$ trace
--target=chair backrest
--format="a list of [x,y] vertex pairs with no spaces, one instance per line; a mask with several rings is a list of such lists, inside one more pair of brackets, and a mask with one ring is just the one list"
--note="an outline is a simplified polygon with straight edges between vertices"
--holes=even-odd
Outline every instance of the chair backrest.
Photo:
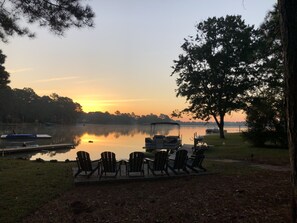
[[186,165],[188,156],[187,158],[188,151],[183,149],[176,151],[176,154],[173,167],[175,169],[184,169]]
[[158,151],[155,155],[154,163],[153,167],[155,171],[159,171],[166,170],[168,162],[168,152],[166,151]]
[[115,172],[117,171],[117,167],[115,153],[107,151],[101,153],[101,157],[103,169],[104,172]]
[[77,160],[78,168],[83,171],[92,171],[92,166],[90,158],[89,153],[84,151],[78,151],[77,154]]
[[138,172],[143,171],[144,155],[144,153],[140,152],[132,152],[131,154],[130,152],[129,159],[129,171],[132,172]]

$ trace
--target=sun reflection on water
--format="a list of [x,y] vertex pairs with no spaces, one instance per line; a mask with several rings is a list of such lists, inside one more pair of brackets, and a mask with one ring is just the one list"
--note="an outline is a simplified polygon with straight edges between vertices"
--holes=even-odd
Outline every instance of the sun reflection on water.
[[[29,127],[22,132],[31,132],[36,131],[39,133],[45,133],[53,136],[52,141],[39,141],[35,143],[40,145],[45,144],[68,143],[74,143],[76,146],[72,149],[67,149],[54,151],[43,151],[35,154],[29,153],[25,154],[26,158],[33,160],[40,158],[44,160],[56,160],[60,161],[71,160],[75,160],[77,151],[86,151],[89,153],[92,160],[100,159],[101,153],[105,151],[111,151],[115,153],[117,159],[128,159],[130,153],[136,151],[144,152],[145,137],[149,137],[151,133],[149,125],[142,126],[116,125],[72,125],[68,126],[56,126],[52,128],[44,128],[46,127],[35,128]],[[197,126],[181,126],[181,130],[180,132],[182,139],[182,144],[193,144],[193,136],[195,132],[199,135],[204,135],[207,127]],[[164,129],[158,134],[172,135],[176,135],[176,129]],[[232,127],[226,127],[228,132],[237,132],[244,129],[237,126]]]

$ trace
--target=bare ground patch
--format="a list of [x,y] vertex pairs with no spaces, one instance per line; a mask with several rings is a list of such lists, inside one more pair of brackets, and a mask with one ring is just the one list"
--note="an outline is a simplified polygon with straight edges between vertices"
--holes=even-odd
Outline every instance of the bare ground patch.
[[111,183],[102,185],[78,186],[54,200],[49,202],[26,218],[23,222],[144,222],[270,222],[289,222],[289,194],[290,188],[289,173],[283,172],[258,171],[253,174],[243,175],[207,175],[203,176],[153,181],[119,183]]

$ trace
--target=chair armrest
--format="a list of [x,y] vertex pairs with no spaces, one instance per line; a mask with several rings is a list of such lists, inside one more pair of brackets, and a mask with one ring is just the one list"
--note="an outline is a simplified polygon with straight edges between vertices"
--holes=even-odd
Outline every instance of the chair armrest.
[[150,162],[154,162],[154,159],[149,158],[145,158],[144,161],[148,163]]

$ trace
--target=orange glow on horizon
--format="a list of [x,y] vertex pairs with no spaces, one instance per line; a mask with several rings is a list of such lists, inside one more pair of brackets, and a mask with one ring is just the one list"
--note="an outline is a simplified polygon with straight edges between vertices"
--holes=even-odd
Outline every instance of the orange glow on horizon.
[[[114,112],[118,110],[122,113],[135,113],[135,115],[147,115],[151,114],[160,115],[161,113],[166,114],[171,118],[171,112],[160,112],[154,113],[154,111],[149,112],[145,112],[141,109],[145,109],[142,107],[137,107],[129,108],[127,105],[117,109],[115,109],[115,104],[111,103],[101,102],[97,100],[79,100],[81,101],[76,101],[82,106],[82,110],[87,113],[90,112],[108,112],[111,114],[116,113]],[[238,112],[232,112],[229,116],[228,113],[225,117],[225,122],[240,122],[245,121],[246,115],[244,112],[240,111]],[[203,121],[198,119],[193,119],[189,116],[185,116],[182,118],[173,118],[174,120],[178,120],[186,122],[198,122]],[[214,118],[210,118],[210,122],[214,122]],[[145,110],[149,110],[148,108]]]
[[78,103],[82,106],[82,110],[87,113],[89,112],[102,111],[107,111],[109,106],[107,105],[109,104],[104,104],[99,102],[96,100],[77,100],[77,104]]
[[225,122],[241,122],[246,120],[246,116],[245,112],[241,111],[237,112],[232,112],[231,115],[227,115],[225,118]]

